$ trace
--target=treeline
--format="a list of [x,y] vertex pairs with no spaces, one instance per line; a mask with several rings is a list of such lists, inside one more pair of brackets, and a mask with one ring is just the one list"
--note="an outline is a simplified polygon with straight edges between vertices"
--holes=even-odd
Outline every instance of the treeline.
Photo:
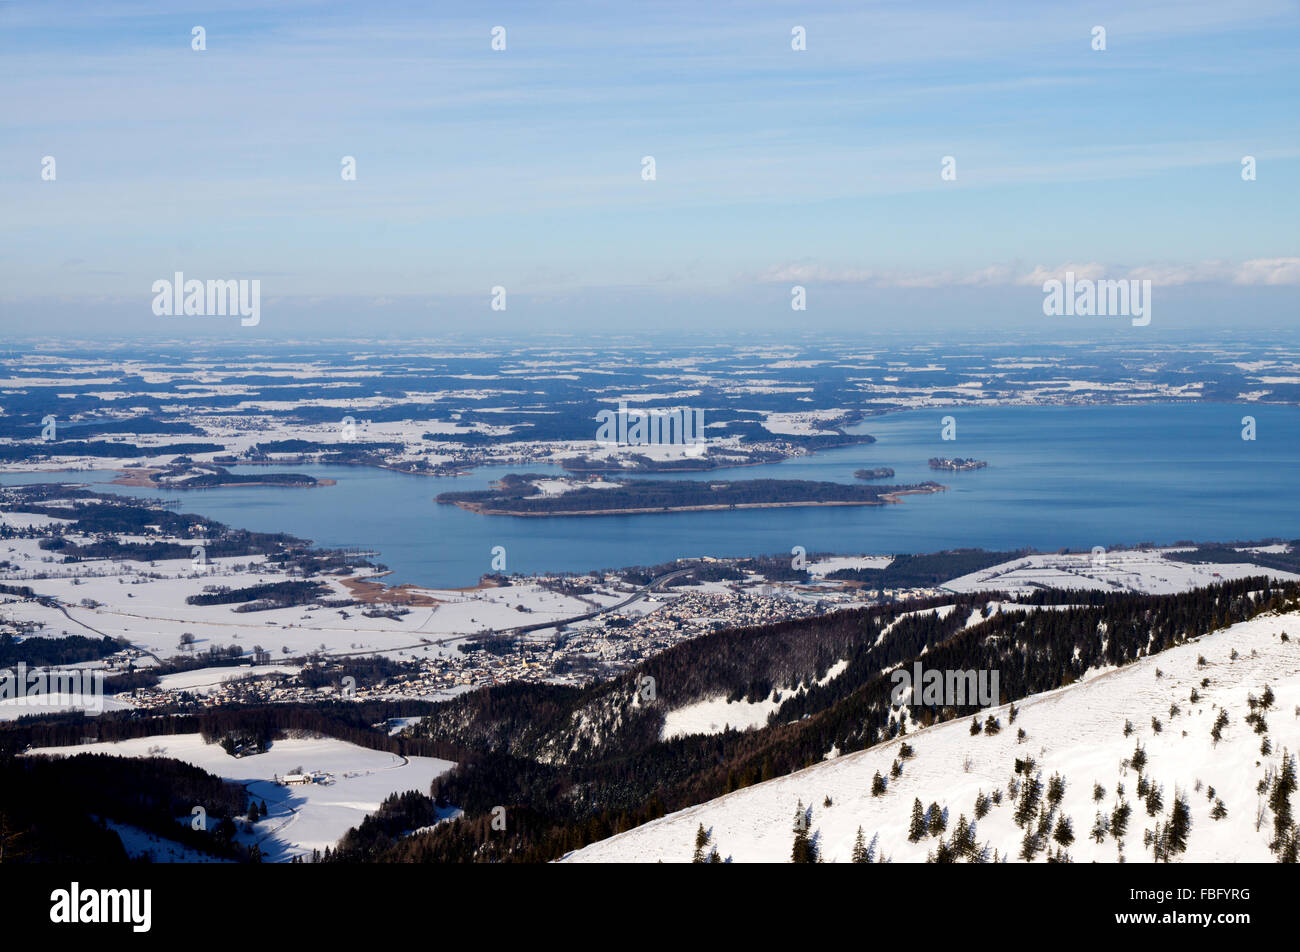
[[1191,551],[1171,551],[1165,553],[1165,557],[1172,561],[1196,564],[1233,564],[1248,563],[1268,568],[1294,573],[1300,573],[1300,551],[1293,545],[1285,552],[1238,551],[1234,546],[1220,545],[1202,545]]
[[217,742],[225,735],[271,737],[294,733],[319,735],[402,756],[425,756],[453,760],[463,759],[468,753],[454,744],[432,738],[390,737],[385,723],[390,718],[426,715],[433,706],[430,702],[414,700],[372,702],[328,700],[312,703],[231,705],[185,712],[177,710],[107,711],[91,719],[79,713],[35,715],[0,724],[0,756],[21,752],[29,746],[35,748],[77,745],[96,742],[113,742],[156,735],[200,734]]
[[0,633],[0,667],[10,667],[21,662],[31,666],[68,665],[98,660],[121,650],[130,644],[106,636],[99,638],[77,635],[49,638],[41,636],[28,637],[18,640],[11,633]]
[[391,794],[381,804],[377,811],[366,816],[359,827],[349,831],[338,844],[336,857],[327,849],[327,856],[316,857],[316,861],[328,861],[335,858],[359,859],[367,853],[375,854],[384,853],[397,844],[403,834],[432,825],[438,821],[438,807],[431,798],[417,791]]
[[319,453],[339,459],[331,461],[353,460],[366,457],[400,452],[404,450],[404,445],[399,442],[370,442],[326,443],[297,439],[261,442],[257,446],[264,454],[283,453],[314,454]]
[[[69,758],[0,757],[0,834],[3,838],[4,862],[34,862],[114,863],[128,859],[117,834],[90,818],[104,817],[143,829],[203,852],[234,859],[255,858],[234,842],[235,817],[245,813],[246,795],[242,787],[177,760],[162,757],[140,758],[83,753]],[[205,829],[195,830],[177,818],[191,816],[196,806],[206,812]]]
[[1005,552],[992,552],[976,549],[959,549],[935,553],[915,555],[909,554],[897,555],[886,568],[851,568],[838,570],[828,573],[826,579],[859,582],[873,588],[933,587],[947,581],[1026,555],[1025,551]]
[[[129,434],[134,435],[158,434],[171,435],[201,435],[202,431],[190,423],[174,420],[159,419],[151,416],[138,416],[126,419],[109,419],[78,423],[60,422],[57,427],[60,432],[82,438],[95,436]],[[0,437],[16,440],[35,439],[43,428],[41,421],[45,412],[36,412],[19,418],[0,421]]]
[[225,446],[211,443],[179,443],[145,447],[130,443],[73,441],[44,441],[31,443],[0,444],[0,462],[18,462],[57,456],[75,456],[101,458],[133,458],[221,452]]
[[267,608],[278,608],[311,603],[328,592],[328,588],[321,583],[307,581],[289,580],[234,589],[219,586],[213,591],[188,596],[186,600],[188,604],[199,606],[223,605],[258,602]]

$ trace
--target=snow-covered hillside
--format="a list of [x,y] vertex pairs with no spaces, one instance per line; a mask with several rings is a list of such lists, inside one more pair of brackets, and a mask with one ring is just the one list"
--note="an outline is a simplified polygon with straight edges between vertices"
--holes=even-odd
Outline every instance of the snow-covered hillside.
[[[1000,722],[1000,732],[972,734],[970,717],[947,722],[683,810],[565,856],[566,862],[690,862],[701,824],[723,860],[785,862],[791,858],[798,804],[807,809],[807,828],[824,862],[849,862],[860,827],[875,856],[897,862],[922,862],[952,835],[962,816],[974,826],[974,842],[992,859],[1018,860],[1026,834],[1013,817],[1030,775],[1040,779],[1044,806],[1054,773],[1066,782],[1035,861],[1062,846],[1053,836],[1063,816],[1070,819],[1074,839],[1065,849],[1075,862],[1153,861],[1153,849],[1144,843],[1144,833],[1169,822],[1177,796],[1185,796],[1192,821],[1186,849],[1175,860],[1219,862],[1271,862],[1275,820],[1258,785],[1278,772],[1284,748],[1293,756],[1300,747],[1300,614],[1261,616],[1115,670],[1103,671],[1071,686],[1020,701],[1014,722],[1006,705],[980,714],[981,726],[990,714]],[[908,841],[914,801],[946,811],[944,833]],[[1108,822],[1121,802],[1132,807],[1122,845],[1108,832],[1099,843],[1090,835],[1099,814]],[[1248,697],[1264,698],[1266,685],[1274,696],[1262,716],[1265,731],[1257,734]],[[1140,779],[1160,792],[1162,803],[1152,816],[1138,791]],[[913,749],[896,778],[889,777],[905,743]],[[886,792],[872,796],[875,773],[889,780]],[[976,799],[988,795],[988,814],[976,821]],[[1224,711],[1228,720],[1216,745],[1211,733]],[[1033,758],[1032,774],[1016,773],[1016,761]],[[1140,773],[1132,763],[1139,746],[1146,760]],[[1041,808],[1026,826],[1037,831]],[[1227,816],[1212,817],[1220,800]],[[1260,753],[1266,737],[1270,753]]]
[[[456,765],[449,761],[426,757],[406,757],[362,747],[332,738],[288,738],[276,740],[266,753],[237,759],[228,755],[219,745],[205,743],[199,734],[149,736],[118,742],[37,749],[32,754],[63,756],[92,753],[131,757],[165,756],[186,762],[223,778],[244,785],[251,796],[268,806],[269,816],[256,824],[252,833],[244,832],[241,820],[238,841],[247,845],[257,842],[268,861],[277,861],[335,846],[340,836],[375,811],[387,796],[409,790],[428,791],[433,779]],[[328,774],[332,783],[286,787],[275,783],[275,777],[298,772]],[[165,861],[174,848],[135,840],[124,841],[133,853],[150,850],[158,861]]]
[[[1166,594],[1185,591],[1229,580],[1258,576],[1290,581],[1300,579],[1300,575],[1247,562],[1188,563],[1169,558],[1170,554],[1185,550],[1170,547],[1161,549],[1125,550],[1091,553],[1026,555],[946,582],[941,588],[955,592],[974,592],[996,590],[1019,594],[1030,592],[1037,588],[1107,590]],[[1237,550],[1241,552],[1266,552],[1275,547],[1259,546]]]

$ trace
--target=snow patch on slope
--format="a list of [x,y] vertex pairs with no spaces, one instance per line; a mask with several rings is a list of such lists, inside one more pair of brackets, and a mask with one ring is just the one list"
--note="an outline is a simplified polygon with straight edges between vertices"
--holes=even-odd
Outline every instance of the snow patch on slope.
[[[730,728],[743,731],[764,726],[769,716],[780,708],[783,703],[799,692],[782,692],[775,689],[767,698],[754,702],[743,701],[729,702],[724,695],[689,704],[668,713],[661,731],[661,741],[692,734],[718,734]],[[847,669],[848,662],[842,659],[830,667],[824,677],[814,683],[818,686],[824,685]]]

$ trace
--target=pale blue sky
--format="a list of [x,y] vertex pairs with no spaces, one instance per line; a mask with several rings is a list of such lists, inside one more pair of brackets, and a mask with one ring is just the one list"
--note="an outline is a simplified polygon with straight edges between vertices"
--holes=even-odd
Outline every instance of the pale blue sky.
[[[790,322],[789,285],[810,288],[801,331],[876,325],[904,313],[938,325],[1041,321],[1041,272],[1099,264],[1107,276],[1150,275],[1166,294],[1154,322],[1275,322],[1296,316],[1300,276],[1300,16],[1295,2],[1065,3],[305,3],[49,3],[0,1],[0,316],[7,332],[178,334],[149,311],[151,282],[172,275],[261,278],[263,323],[256,329],[220,325],[229,334],[465,332],[478,320],[515,328],[757,327]],[[510,289],[507,315],[487,309],[492,285]],[[1241,156],[1257,157],[1258,180],[1241,181]],[[358,181],[340,180],[342,156],[356,156]],[[957,181],[940,181],[942,156],[956,157]],[[641,156],[655,156],[657,181],[641,181]],[[792,26],[807,28],[807,51],[791,51]],[[492,26],[507,28],[507,51],[490,49]],[[1107,28],[1107,51],[1091,50],[1092,26]],[[192,26],[206,28],[207,51],[191,50]],[[44,155],[58,162],[55,182],[40,179]]]

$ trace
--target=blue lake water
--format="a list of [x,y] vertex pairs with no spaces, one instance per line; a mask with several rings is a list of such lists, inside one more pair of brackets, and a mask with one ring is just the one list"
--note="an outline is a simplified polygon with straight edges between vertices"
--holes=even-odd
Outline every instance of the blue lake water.
[[[573,571],[662,563],[678,557],[787,553],[798,544],[809,552],[868,553],[923,552],[955,547],[1085,549],[1098,545],[1300,537],[1300,408],[1197,404],[1100,407],[1008,407],[911,411],[870,418],[857,429],[877,437],[875,444],[842,448],[772,464],[661,478],[793,478],[850,482],[859,467],[893,466],[897,476],[880,483],[942,482],[950,491],[880,507],[820,507],[597,517],[526,518],[478,515],[432,501],[442,491],[485,488],[506,472],[562,472],[545,466],[483,468],[463,477],[426,477],[352,466],[285,466],[285,470],[336,479],[337,485],[310,489],[244,487],[180,492],[114,486],[116,492],[178,501],[181,509],[247,529],[288,532],[323,546],[372,548],[394,572],[389,581],[446,586],[470,585],[491,569],[492,547],[505,546],[508,572]],[[965,473],[931,472],[926,462],[935,455],[986,459],[988,468]],[[70,475],[0,474],[0,483],[66,480]],[[1257,440],[1243,441],[1241,418],[1248,413],[1257,420]],[[955,416],[957,440],[941,440],[941,417]],[[78,481],[108,481],[113,473],[77,474]]]

